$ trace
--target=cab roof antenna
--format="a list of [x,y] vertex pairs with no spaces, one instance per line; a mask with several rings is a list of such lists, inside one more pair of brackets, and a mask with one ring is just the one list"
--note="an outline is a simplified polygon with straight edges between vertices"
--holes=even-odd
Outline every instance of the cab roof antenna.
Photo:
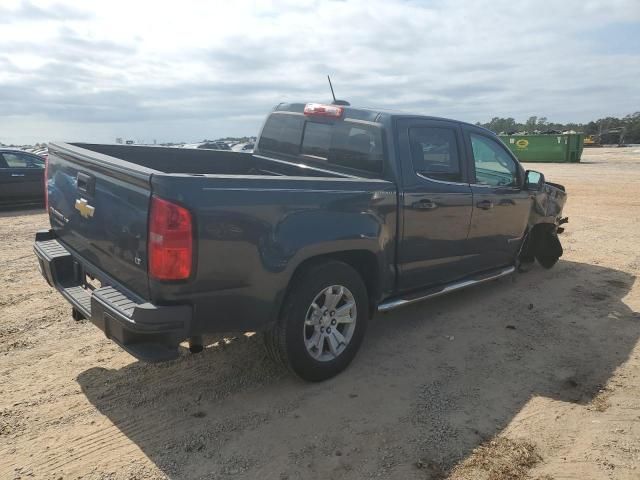
[[334,91],[331,80],[329,75],[327,75],[328,80],[332,95],[333,99],[332,105],[350,106],[350,103],[344,100],[340,100],[336,99]]

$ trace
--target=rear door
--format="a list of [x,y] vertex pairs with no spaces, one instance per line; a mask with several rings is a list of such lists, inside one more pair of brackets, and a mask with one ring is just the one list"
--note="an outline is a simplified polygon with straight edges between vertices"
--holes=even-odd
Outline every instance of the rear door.
[[49,192],[49,211],[52,227],[58,238],[84,260],[89,273],[94,269],[108,274],[118,282],[140,296],[148,298],[147,256],[147,225],[150,202],[150,177],[154,170],[89,150],[68,144],[51,144],[49,150],[48,186]]
[[454,280],[465,275],[470,259],[466,254],[466,244],[472,209],[472,192],[468,181],[461,130],[455,122],[414,119],[399,119],[397,123],[398,141],[402,174],[403,192],[402,196],[403,216],[402,238],[398,251],[399,275],[399,289],[405,291]]
[[522,188],[524,172],[509,150],[489,133],[466,129],[465,140],[471,161],[472,172],[473,210],[468,244],[469,252],[478,259],[478,267],[483,270],[512,264],[514,260],[526,229],[532,200],[529,192]]

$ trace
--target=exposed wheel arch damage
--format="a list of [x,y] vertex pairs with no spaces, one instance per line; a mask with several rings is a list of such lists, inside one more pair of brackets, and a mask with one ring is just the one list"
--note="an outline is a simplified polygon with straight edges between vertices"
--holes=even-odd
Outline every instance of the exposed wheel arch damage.
[[532,264],[536,259],[540,265],[547,269],[552,268],[563,254],[563,248],[557,235],[565,231],[560,225],[568,222],[568,218],[563,218],[561,214],[567,197],[564,186],[552,183],[545,183],[544,188],[533,196],[533,205],[528,224],[528,230],[518,258],[520,265]]

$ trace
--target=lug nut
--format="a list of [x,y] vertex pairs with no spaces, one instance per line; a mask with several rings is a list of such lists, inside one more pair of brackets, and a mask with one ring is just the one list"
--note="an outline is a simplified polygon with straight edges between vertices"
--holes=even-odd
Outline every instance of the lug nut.
[[329,327],[327,327],[327,334],[331,333],[331,328]]
[[331,321],[331,325],[335,325],[336,324],[336,320],[334,319]]

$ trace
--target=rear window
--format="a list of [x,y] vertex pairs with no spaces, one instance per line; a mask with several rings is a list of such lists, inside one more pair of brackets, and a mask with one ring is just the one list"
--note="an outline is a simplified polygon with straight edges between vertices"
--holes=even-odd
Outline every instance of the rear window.
[[276,153],[297,155],[310,160],[310,163],[321,163],[328,167],[333,166],[344,167],[379,174],[383,172],[383,150],[381,129],[370,125],[345,120],[332,123],[316,121],[299,116],[277,114],[273,114],[267,121],[258,145],[260,150],[268,151]]
[[260,138],[259,149],[279,153],[295,155],[299,154],[304,118],[299,116],[276,114],[272,114],[267,121],[264,127]]

